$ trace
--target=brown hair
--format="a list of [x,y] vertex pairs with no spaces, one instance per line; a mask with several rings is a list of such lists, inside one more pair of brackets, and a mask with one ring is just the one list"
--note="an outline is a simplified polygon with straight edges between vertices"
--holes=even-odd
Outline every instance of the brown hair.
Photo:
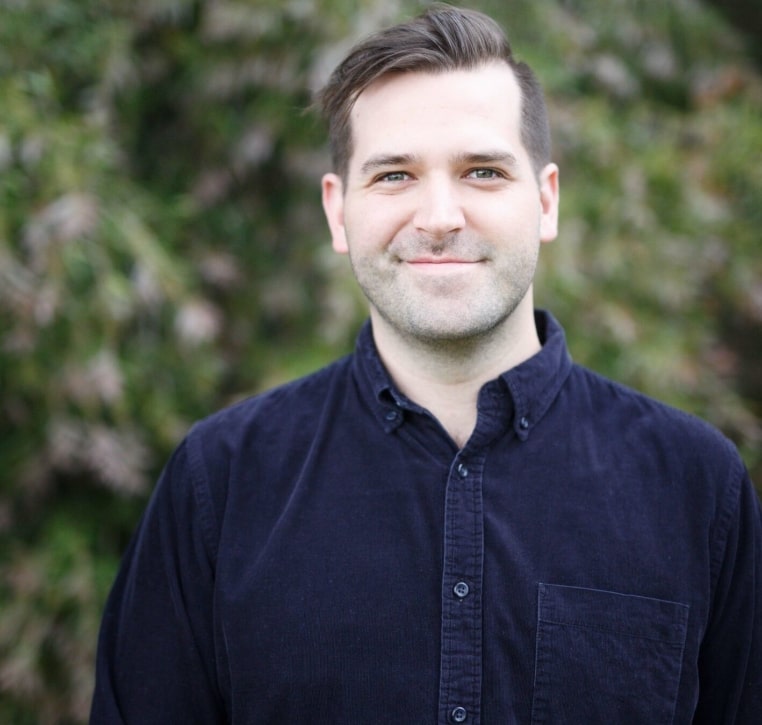
[[350,114],[357,97],[372,83],[388,73],[425,72],[431,73],[473,69],[491,61],[506,62],[514,73],[521,90],[522,104],[521,138],[537,174],[550,160],[550,134],[546,107],[541,87],[534,73],[526,63],[516,60],[506,36],[498,24],[484,13],[436,3],[415,19],[378,32],[356,45],[334,71],[325,87],[317,95],[317,105],[327,122],[334,170],[345,179],[352,152]]

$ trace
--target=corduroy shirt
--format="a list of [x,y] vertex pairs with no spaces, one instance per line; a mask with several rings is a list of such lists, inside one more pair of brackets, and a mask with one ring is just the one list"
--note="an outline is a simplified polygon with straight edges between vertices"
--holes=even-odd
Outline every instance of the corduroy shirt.
[[379,359],[369,324],[362,328],[355,353],[308,377],[246,400],[196,424],[169,461],[123,561],[104,614],[99,647],[92,724],[283,724],[568,723],[573,724],[762,723],[762,528],[758,501],[734,446],[708,425],[599,376],[571,362],[562,330],[548,313],[536,313],[542,351],[481,388],[475,431],[459,450],[435,418],[398,392]]

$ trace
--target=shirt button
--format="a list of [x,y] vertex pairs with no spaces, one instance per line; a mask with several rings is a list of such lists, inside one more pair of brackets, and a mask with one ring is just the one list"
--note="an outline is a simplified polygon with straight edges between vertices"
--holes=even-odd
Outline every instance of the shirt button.
[[457,471],[460,477],[465,479],[469,474],[469,470],[467,466],[465,464],[461,463],[457,466]]
[[465,708],[461,707],[455,707],[451,712],[451,718],[453,722],[458,723],[462,723],[466,721],[467,717],[467,712]]
[[529,427],[529,421],[526,417],[522,417],[519,422],[520,428],[523,430],[527,430]]
[[470,588],[466,582],[461,581],[454,585],[453,590],[456,596],[461,599],[465,598],[469,594]]
[[386,414],[385,416],[386,420],[392,422],[398,420],[399,416],[399,415],[398,411],[394,410],[389,410]]

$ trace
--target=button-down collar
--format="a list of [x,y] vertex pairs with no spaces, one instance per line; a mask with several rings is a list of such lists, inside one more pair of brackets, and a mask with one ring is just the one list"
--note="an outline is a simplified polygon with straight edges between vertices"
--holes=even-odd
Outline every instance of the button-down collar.
[[[572,362],[567,350],[563,329],[549,312],[536,311],[535,322],[542,347],[540,351],[519,365],[503,373],[497,380],[488,382],[480,392],[478,403],[480,419],[478,434],[500,434],[506,410],[510,411],[510,421],[518,438],[524,441],[540,421],[563,385],[571,369]],[[355,360],[356,373],[361,381],[361,389],[369,392],[368,400],[384,430],[389,434],[404,423],[404,410],[423,414],[423,409],[400,392],[396,387],[382,363],[374,342],[371,323],[367,321],[358,336]],[[483,419],[491,416],[497,417],[493,428]]]

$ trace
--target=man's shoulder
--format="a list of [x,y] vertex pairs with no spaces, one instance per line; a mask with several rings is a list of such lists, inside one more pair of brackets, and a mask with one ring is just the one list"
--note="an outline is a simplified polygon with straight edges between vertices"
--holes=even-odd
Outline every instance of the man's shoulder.
[[588,406],[586,413],[602,430],[607,431],[611,441],[622,440],[631,445],[645,445],[644,453],[660,449],[685,457],[706,461],[713,458],[726,464],[740,460],[736,447],[718,428],[694,414],[683,410],[575,363],[568,381],[577,406]]
[[293,428],[299,420],[304,421],[319,414],[329,402],[342,395],[351,380],[352,356],[348,355],[337,360],[314,372],[246,397],[223,408],[196,422],[187,437],[196,441],[240,436],[257,429],[273,430],[283,426]]

